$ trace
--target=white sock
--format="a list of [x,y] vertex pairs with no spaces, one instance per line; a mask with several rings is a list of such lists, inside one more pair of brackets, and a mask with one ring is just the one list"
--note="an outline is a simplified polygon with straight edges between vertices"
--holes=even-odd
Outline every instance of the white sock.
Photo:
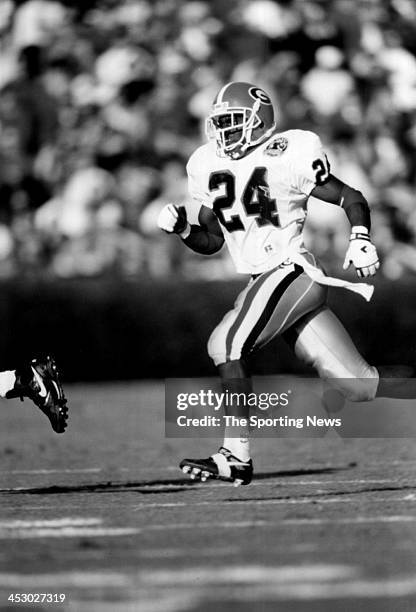
[[223,447],[230,451],[235,457],[244,462],[248,461],[250,458],[250,443],[248,437],[242,437],[238,438],[234,437],[224,437]]
[[0,397],[5,397],[7,392],[13,389],[16,379],[15,370],[11,371],[6,371],[0,372]]

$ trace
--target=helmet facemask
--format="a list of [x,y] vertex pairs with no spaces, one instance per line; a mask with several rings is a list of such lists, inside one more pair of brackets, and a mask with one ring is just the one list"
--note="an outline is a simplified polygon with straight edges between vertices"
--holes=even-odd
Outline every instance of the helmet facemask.
[[217,105],[223,108],[215,108],[206,121],[206,133],[209,139],[215,138],[217,143],[218,151],[221,156],[228,156],[234,159],[244,156],[248,149],[260,143],[273,131],[274,127],[262,134],[257,139],[253,139],[253,132],[264,125],[257,112],[260,106],[260,102],[258,100],[254,103],[253,108],[245,107],[232,107],[228,108],[224,105]]

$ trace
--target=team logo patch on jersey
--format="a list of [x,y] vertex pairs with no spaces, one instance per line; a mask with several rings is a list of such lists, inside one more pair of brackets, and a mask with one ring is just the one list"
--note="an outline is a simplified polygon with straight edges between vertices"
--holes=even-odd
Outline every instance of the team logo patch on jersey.
[[252,98],[256,100],[260,100],[261,103],[266,105],[270,105],[272,104],[271,100],[267,94],[261,89],[257,87],[251,87],[249,90],[249,94]]
[[279,137],[274,140],[269,144],[265,150],[265,154],[272,156],[279,156],[284,153],[287,148],[288,144],[288,139],[284,137]]

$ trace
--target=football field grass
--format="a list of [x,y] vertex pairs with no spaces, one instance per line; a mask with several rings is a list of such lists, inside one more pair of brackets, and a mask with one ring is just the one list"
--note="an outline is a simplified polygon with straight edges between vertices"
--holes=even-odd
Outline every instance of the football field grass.
[[[216,449],[218,441],[166,439],[164,435],[164,383],[149,382],[68,386],[70,424],[66,435],[54,435],[45,417],[27,401],[0,401],[0,611],[17,609],[130,612],[258,612],[413,612],[416,608],[416,451],[414,439],[343,439],[332,435],[319,439],[258,439],[252,445],[256,476],[251,486],[236,488],[224,483],[194,484],[176,468],[183,456],[207,456]],[[17,604],[8,599],[11,594],[33,594],[34,603]],[[40,602],[42,594],[65,594],[64,603]]]

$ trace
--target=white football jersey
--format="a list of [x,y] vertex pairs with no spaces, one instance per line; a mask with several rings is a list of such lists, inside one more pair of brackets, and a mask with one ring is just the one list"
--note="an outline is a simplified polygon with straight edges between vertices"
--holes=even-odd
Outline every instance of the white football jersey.
[[241,159],[235,160],[217,155],[216,143],[212,140],[197,149],[190,158],[187,167],[189,192],[193,201],[188,206],[190,219],[195,218],[195,214],[202,204],[212,209],[220,222],[228,248],[238,273],[258,274],[267,271],[287,260],[293,252],[302,253],[306,252],[303,242],[303,228],[307,213],[308,197],[315,186],[324,182],[329,173],[329,165],[318,136],[312,132],[300,130],[289,130],[274,135]]

